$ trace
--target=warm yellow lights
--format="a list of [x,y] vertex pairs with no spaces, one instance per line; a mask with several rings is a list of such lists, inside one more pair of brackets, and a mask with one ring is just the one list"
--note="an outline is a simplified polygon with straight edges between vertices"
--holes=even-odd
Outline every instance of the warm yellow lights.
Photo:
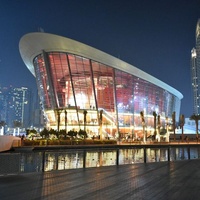
[[191,54],[192,58],[196,58],[196,49],[194,47],[191,51]]

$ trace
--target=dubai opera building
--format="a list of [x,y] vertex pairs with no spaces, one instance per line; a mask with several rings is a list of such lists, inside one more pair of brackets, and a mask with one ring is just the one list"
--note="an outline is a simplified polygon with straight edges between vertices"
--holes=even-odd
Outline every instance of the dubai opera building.
[[181,100],[183,96],[180,92],[165,83],[133,66],[121,60],[94,48],[74,40],[51,34],[38,32],[36,33],[30,33],[23,36],[20,41],[19,46],[21,56],[25,64],[30,71],[36,78],[38,91],[45,115],[47,128],[73,130],[85,130],[90,135],[98,136],[101,128],[104,137],[108,136],[118,137],[119,132],[121,137],[128,135],[126,134],[139,135],[143,129],[140,113],[144,113],[145,126],[148,135],[153,133],[154,122],[153,111],[160,115],[161,126],[166,127],[166,119],[170,120],[173,112],[176,112],[176,119],[179,119]]

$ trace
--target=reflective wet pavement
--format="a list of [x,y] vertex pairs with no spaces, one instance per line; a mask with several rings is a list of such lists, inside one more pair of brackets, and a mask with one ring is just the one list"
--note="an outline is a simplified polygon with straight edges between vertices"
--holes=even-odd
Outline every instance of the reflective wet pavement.
[[26,200],[40,200],[44,199],[51,200],[56,199],[79,200],[130,200],[147,200],[145,199],[162,200],[172,199],[181,200],[190,200],[200,199],[200,160],[186,160],[182,161],[165,162],[151,163],[142,163],[130,165],[110,166],[95,168],[73,169],[58,171],[30,173],[14,175],[0,176],[0,200],[11,200],[15,199]]

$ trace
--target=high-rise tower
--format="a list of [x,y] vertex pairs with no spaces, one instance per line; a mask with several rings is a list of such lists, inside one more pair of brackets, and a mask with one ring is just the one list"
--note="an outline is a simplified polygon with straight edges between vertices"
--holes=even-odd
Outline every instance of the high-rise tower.
[[200,18],[197,23],[196,30],[196,48],[193,48],[191,52],[191,78],[192,82],[193,98],[193,113],[196,114],[200,114]]
[[32,101],[31,95],[31,91],[27,88],[23,87],[17,88],[12,87],[2,90],[2,96],[5,98],[4,103],[6,106],[4,110],[6,114],[6,117],[2,118],[3,121],[5,121],[8,127],[12,127],[16,125],[16,123],[20,124],[20,127],[26,127],[30,126],[31,108],[31,103],[32,105],[31,99]]

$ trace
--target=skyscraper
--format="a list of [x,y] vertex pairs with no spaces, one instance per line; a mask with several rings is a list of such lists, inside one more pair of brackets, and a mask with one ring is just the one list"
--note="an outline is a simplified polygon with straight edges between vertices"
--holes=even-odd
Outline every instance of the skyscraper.
[[7,122],[8,120],[8,108],[9,104],[8,101],[9,103],[8,98],[8,91],[9,89],[5,87],[1,87],[0,85],[0,121],[2,121]]
[[191,54],[191,79],[192,83],[193,99],[193,113],[196,114],[200,114],[200,18],[197,23],[196,30],[196,47],[192,49]]
[[27,127],[31,125],[31,116],[32,96],[31,92],[28,88],[22,87],[17,88],[10,86],[8,87],[0,87],[0,121],[4,121],[6,123],[7,127],[14,127],[17,123],[18,125],[17,126],[23,127]]
[[[21,88],[13,88],[11,92],[12,101],[11,101],[12,103],[10,107],[12,109],[13,113],[12,118],[11,116],[13,122],[16,122],[20,123],[22,127],[26,127],[30,125],[30,108],[31,94],[29,89],[24,87],[19,87]],[[15,123],[14,124],[15,127]]]

